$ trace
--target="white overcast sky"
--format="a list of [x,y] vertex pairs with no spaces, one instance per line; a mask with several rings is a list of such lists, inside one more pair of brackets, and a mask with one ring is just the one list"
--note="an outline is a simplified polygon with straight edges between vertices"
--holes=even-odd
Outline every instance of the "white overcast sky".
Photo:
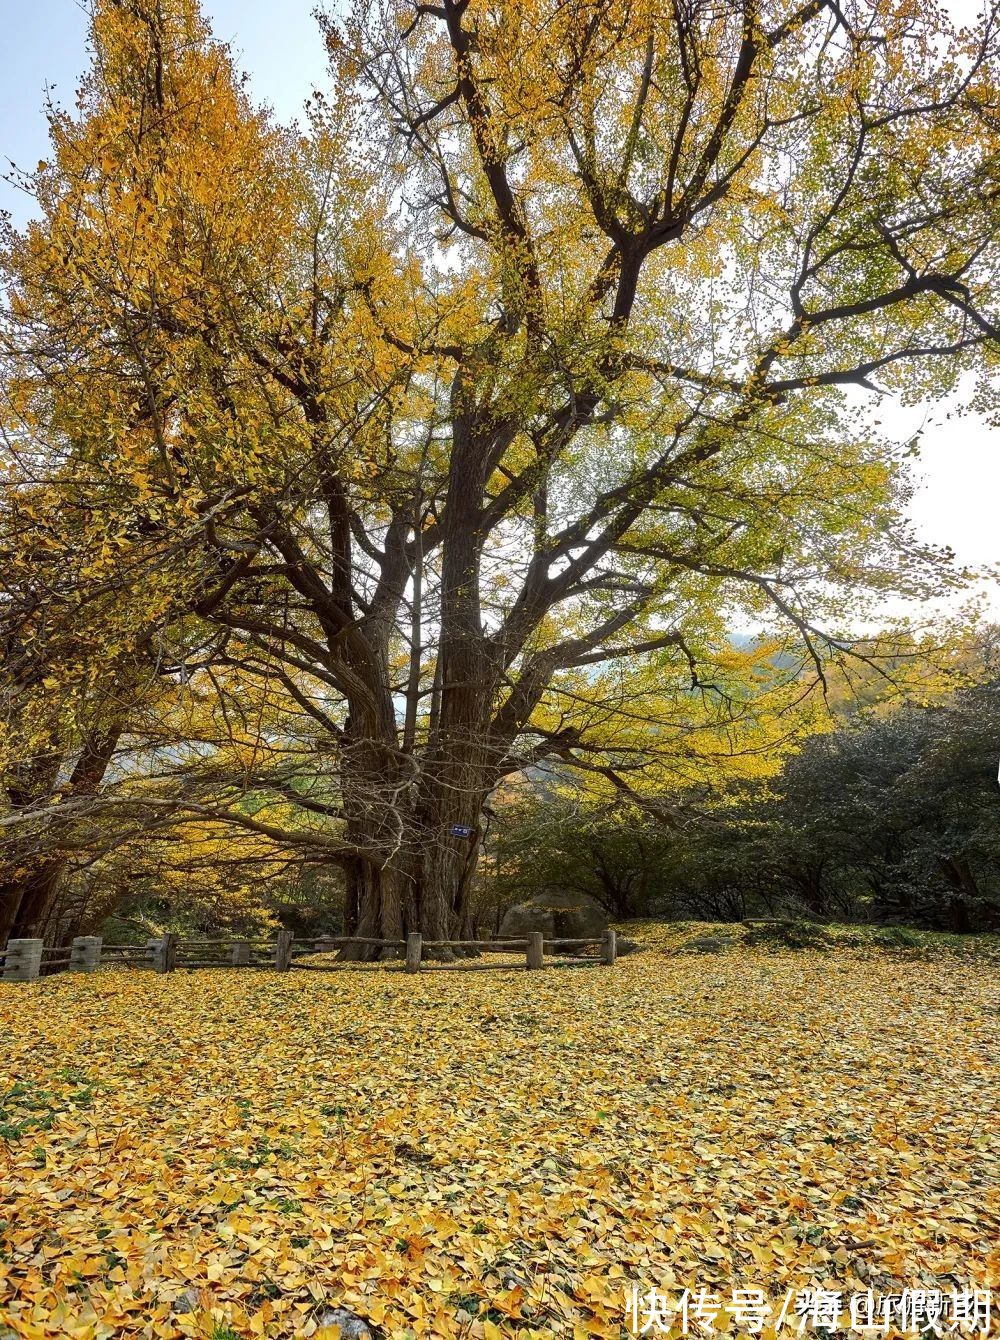
[[[1000,564],[1000,530],[996,520],[1000,489],[1000,433],[972,415],[948,416],[939,406],[925,428],[918,474],[921,484],[910,511],[921,539],[952,548],[961,562],[975,566]],[[58,103],[71,106],[78,78],[85,67],[85,9],[75,0],[0,0],[0,29],[5,35],[4,73],[0,86],[0,170],[11,160],[27,169],[47,154],[48,140],[42,107],[47,86]],[[201,0],[216,36],[231,43],[239,66],[248,73],[255,95],[272,106],[280,120],[295,119],[311,89],[325,84],[325,58],[312,12],[317,0]],[[8,210],[19,224],[27,218],[31,203],[0,180],[0,209]],[[902,439],[925,416],[894,414],[881,408],[882,425]],[[948,7],[964,22],[973,22],[979,7],[977,0],[952,0]],[[995,617],[1000,617],[1000,585],[990,580],[982,588]]]

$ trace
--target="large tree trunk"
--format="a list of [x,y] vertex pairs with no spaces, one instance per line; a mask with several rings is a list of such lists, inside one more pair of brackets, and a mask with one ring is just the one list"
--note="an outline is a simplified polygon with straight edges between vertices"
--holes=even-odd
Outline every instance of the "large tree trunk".
[[420,844],[417,900],[420,932],[428,939],[472,938],[472,923],[469,896],[480,850],[483,805],[499,778],[499,749],[490,732],[498,672],[496,660],[482,636],[465,636],[445,648],[440,717],[428,747],[422,775],[416,830]]
[[[412,762],[401,754],[395,741],[391,696],[385,691],[382,713],[376,718],[353,712],[348,720],[342,751],[340,779],[347,838],[353,846],[369,855],[352,859],[346,867],[345,931],[350,936],[401,940],[412,926],[411,829],[410,815]],[[392,949],[361,945],[345,947],[340,956],[345,959],[373,959],[392,956]]]
[[[403,914],[404,878],[399,868],[381,868],[366,861],[352,862],[347,873],[349,904],[357,910],[353,923],[348,922],[347,934],[367,938],[402,939],[406,931]],[[345,959],[371,959],[394,956],[392,949],[381,949],[377,946],[347,946],[340,956]]]
[[357,935],[395,937],[417,930],[430,941],[471,936],[469,895],[477,863],[482,806],[498,778],[499,750],[491,729],[502,672],[502,650],[485,634],[480,605],[480,562],[483,538],[476,523],[489,470],[491,423],[476,424],[474,407],[459,372],[453,384],[452,456],[442,536],[440,628],[434,704],[427,742],[420,754],[412,752],[415,726],[404,717],[401,749],[389,668],[389,628],[372,625],[368,632],[370,653],[353,667],[361,674],[372,696],[352,703],[342,762],[344,804],[349,841],[374,856],[353,868],[348,917]]
[[[472,938],[472,923],[469,895],[479,856],[482,807],[488,792],[480,785],[474,790],[464,787],[451,774],[430,779],[421,815],[422,847],[420,855],[418,894],[418,930],[428,939]],[[469,836],[454,832],[456,828],[470,831]]]
[[67,858],[61,856],[39,859],[12,889],[6,917],[0,911],[0,943],[10,938],[29,938],[41,935],[56,901],[67,865]]
[[[25,854],[24,861],[10,860],[7,868],[19,869],[19,873],[0,883],[0,945],[10,938],[39,937],[50,920],[70,858],[68,854],[50,854],[36,850]],[[119,738],[120,730],[116,725],[105,735],[91,737],[84,743],[71,774],[63,789],[65,795],[75,797],[94,795],[102,783]],[[21,806],[26,807],[31,803],[27,796],[17,796]],[[50,791],[55,782],[55,769],[48,783]],[[36,840],[41,844],[45,838],[41,836]]]
[[[349,812],[348,833],[351,843],[373,854],[351,862],[347,870],[348,891],[345,918],[347,934],[362,937],[402,939],[410,931],[419,931],[428,941],[472,937],[470,892],[479,857],[482,808],[496,778],[490,775],[488,749],[481,743],[470,745],[468,735],[460,746],[445,749],[439,740],[435,754],[425,759],[419,784],[408,786],[398,775],[394,782],[355,773],[344,779],[345,806]],[[358,946],[342,955],[346,958],[372,958],[380,956],[378,948]]]
[[[0,948],[17,935],[16,928],[21,920],[22,904],[35,902],[35,885],[49,883],[45,851],[40,852],[35,835],[19,840],[16,829],[7,829],[4,834],[5,851],[3,864],[0,868]],[[11,769],[11,775],[5,779],[5,802],[13,814],[37,808],[53,792],[60,767],[61,755],[56,735],[47,739],[47,749],[39,754],[17,761]],[[64,861],[60,858],[56,863],[61,870]]]

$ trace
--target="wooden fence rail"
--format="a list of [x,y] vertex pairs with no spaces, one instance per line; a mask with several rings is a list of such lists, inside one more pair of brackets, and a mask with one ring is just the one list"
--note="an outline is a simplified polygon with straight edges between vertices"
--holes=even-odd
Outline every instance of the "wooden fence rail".
[[145,946],[125,945],[103,946],[100,936],[80,936],[67,946],[44,946],[42,939],[11,939],[0,955],[2,981],[34,981],[54,968],[78,972],[93,972],[103,963],[120,967],[144,966],[162,974],[181,968],[231,967],[270,967],[278,971],[298,970],[333,971],[342,965],[319,965],[297,961],[304,955],[329,952],[352,945],[398,950],[404,957],[404,969],[408,974],[420,971],[425,962],[425,951],[455,950],[510,954],[524,953],[526,969],[543,969],[545,953],[599,949],[598,961],[610,967],[617,960],[616,932],[607,929],[602,936],[576,939],[545,937],[540,931],[502,940],[424,940],[420,933],[411,933],[404,939],[338,936],[296,943],[289,931],[280,929],[276,941],[222,940],[181,940],[173,933],[149,940]]

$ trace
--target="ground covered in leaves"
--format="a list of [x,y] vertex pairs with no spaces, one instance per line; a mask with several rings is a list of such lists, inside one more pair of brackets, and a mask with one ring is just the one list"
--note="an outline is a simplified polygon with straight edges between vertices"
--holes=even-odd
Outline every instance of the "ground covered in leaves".
[[329,1306],[347,1307],[389,1336],[622,1336],[625,1285],[785,1290],[823,1284],[846,1291],[995,1282],[987,1255],[999,1236],[988,1198],[997,1185],[993,1149],[998,974],[992,958],[853,945],[803,949],[727,940],[721,950],[693,950],[670,928],[615,966],[479,972],[360,969],[321,973],[104,971],[0,987],[0,1336],[313,1336]]

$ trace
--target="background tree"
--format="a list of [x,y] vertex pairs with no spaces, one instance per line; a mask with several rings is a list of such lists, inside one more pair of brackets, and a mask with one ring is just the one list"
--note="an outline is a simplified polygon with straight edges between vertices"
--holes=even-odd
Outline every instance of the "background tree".
[[588,798],[552,798],[540,787],[527,788],[497,816],[484,899],[502,908],[541,888],[569,888],[592,894],[618,919],[639,916],[722,921],[758,916],[913,925],[962,933],[1000,926],[1000,792],[995,778],[1000,747],[1000,686],[994,668],[989,678],[932,701],[903,703],[888,711],[882,705],[844,717],[831,729],[806,738],[772,779],[735,778],[711,794],[676,791],[653,797],[642,807],[596,805]]
[[811,741],[786,768],[773,799],[763,810],[763,859],[806,909],[817,915],[862,916],[961,932],[996,924],[1000,918],[1000,833],[996,771],[1000,733],[1000,683],[995,678],[934,706],[909,705],[894,714]]

